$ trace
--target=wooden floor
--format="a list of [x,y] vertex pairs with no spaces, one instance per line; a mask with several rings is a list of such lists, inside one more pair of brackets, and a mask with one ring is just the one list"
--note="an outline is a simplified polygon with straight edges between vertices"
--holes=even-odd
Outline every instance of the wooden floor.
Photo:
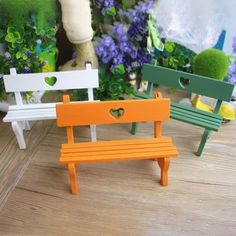
[[[193,151],[197,148],[203,129],[172,120],[164,124],[164,134],[172,136],[176,145],[181,153],[180,157],[172,160],[169,172],[169,187],[162,187],[158,184],[160,172],[158,165],[152,161],[136,161],[90,164],[83,164],[78,167],[79,196],[70,195],[67,172],[66,168],[58,164],[60,143],[65,142],[65,130],[57,128],[54,121],[34,122],[31,132],[26,133],[28,148],[24,151],[19,150],[9,124],[0,123],[0,203],[2,207],[0,213],[0,235],[90,235],[129,235],[142,236],[189,235],[236,236],[236,121],[223,125],[220,132],[213,133],[201,158],[194,156]],[[99,140],[151,137],[153,127],[152,123],[142,123],[138,135],[132,136],[129,132],[130,124],[102,126],[97,127]],[[89,127],[83,127],[76,130],[78,141],[89,141]]]

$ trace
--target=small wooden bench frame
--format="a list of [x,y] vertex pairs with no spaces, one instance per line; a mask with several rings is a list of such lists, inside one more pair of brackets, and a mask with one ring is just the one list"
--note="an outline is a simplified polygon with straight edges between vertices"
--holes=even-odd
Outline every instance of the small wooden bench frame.
[[[135,96],[136,99],[141,99],[148,98],[152,97],[153,84],[163,85],[168,87],[183,90],[192,93],[194,93],[217,99],[217,102],[215,107],[213,113],[203,111],[187,105],[173,102],[171,104],[171,118],[177,120],[181,121],[204,128],[205,130],[203,135],[196,155],[200,156],[201,155],[211,131],[218,131],[222,122],[223,118],[220,116],[218,114],[222,101],[230,101],[234,87],[232,84],[222,81],[215,80],[207,77],[197,75],[174,70],[158,66],[146,64],[143,67],[142,81],[148,81],[148,88],[146,94],[138,93]],[[133,123],[131,131],[132,134],[135,134],[137,130],[137,123]]]
[[[155,96],[158,99],[142,100],[110,101],[100,102],[76,103],[70,103],[69,96],[63,96],[63,104],[56,104],[57,120],[57,125],[60,127],[66,127],[67,132],[68,144],[62,144],[60,159],[60,164],[67,164],[70,180],[72,193],[77,194],[78,190],[77,183],[76,164],[90,162],[118,161],[123,160],[130,160],[153,159],[157,161],[161,169],[161,185],[166,186],[168,183],[168,176],[169,158],[177,156],[178,152],[172,142],[171,138],[167,137],[162,137],[161,121],[169,119],[170,100],[161,98],[160,94]],[[84,125],[96,125],[122,123],[139,122],[142,121],[154,121],[155,123],[154,129],[155,137],[147,139],[110,141],[92,142],[74,143],[73,126]],[[159,109],[153,109],[153,107],[157,107]]]
[[[13,67],[10,71],[10,75],[4,75],[4,83],[6,92],[14,92],[16,101],[16,105],[9,106],[9,111],[3,119],[4,122],[11,122],[13,130],[17,139],[20,149],[25,149],[26,147],[23,132],[25,130],[30,130],[30,126],[28,121],[56,119],[56,108],[55,110],[56,103],[30,104],[23,104],[21,92],[32,91],[38,91],[80,89],[88,89],[88,100],[93,102],[94,98],[93,93],[93,88],[98,88],[99,84],[98,75],[98,70],[94,69],[91,69],[91,64],[86,64],[86,70],[80,70],[60,72],[41,73],[25,74],[17,74],[15,69]],[[91,133],[92,141],[96,141],[96,127],[91,125]],[[55,84],[50,84],[47,82],[51,77]]]

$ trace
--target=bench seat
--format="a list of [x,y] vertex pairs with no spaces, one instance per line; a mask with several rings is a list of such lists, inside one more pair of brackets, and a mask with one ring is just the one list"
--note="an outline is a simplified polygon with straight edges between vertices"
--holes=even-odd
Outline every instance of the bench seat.
[[95,143],[87,142],[83,143],[71,144],[63,144],[61,150],[60,163],[64,164],[73,163],[97,162],[110,161],[115,161],[139,159],[153,159],[163,157],[174,157],[178,155],[178,152],[172,142],[172,139],[168,137],[163,137],[161,138],[140,139],[136,140],[125,140],[107,141],[103,141]]
[[[188,105],[172,102],[171,104],[170,117],[173,119],[191,124],[197,126],[208,129],[214,131],[218,131],[223,121],[223,117],[217,114],[203,111],[195,108]],[[152,98],[152,96],[145,94],[137,93],[137,96],[132,99],[148,99]]]
[[222,123],[223,119],[220,115],[213,113],[197,110],[194,108],[190,106],[182,104],[172,102],[171,105],[171,118],[174,119],[198,126],[214,131],[218,131]]
[[9,107],[9,110],[7,114],[4,118],[3,120],[4,122],[23,121],[45,120],[52,119],[56,119],[56,108],[55,110],[56,103],[51,103],[49,104],[34,104],[30,105],[28,104],[19,106],[15,105]]

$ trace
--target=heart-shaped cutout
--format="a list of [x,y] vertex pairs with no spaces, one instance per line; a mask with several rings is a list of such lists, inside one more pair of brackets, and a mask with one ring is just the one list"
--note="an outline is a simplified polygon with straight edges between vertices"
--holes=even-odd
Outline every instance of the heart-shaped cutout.
[[190,79],[189,79],[182,77],[179,79],[179,82],[182,88],[185,88],[189,86],[190,84]]
[[51,86],[51,87],[55,85],[57,81],[57,78],[54,76],[50,77],[45,77],[44,80],[47,85]]
[[117,119],[118,119],[124,115],[124,109],[123,108],[113,109],[114,108],[110,109],[110,112],[111,116]]

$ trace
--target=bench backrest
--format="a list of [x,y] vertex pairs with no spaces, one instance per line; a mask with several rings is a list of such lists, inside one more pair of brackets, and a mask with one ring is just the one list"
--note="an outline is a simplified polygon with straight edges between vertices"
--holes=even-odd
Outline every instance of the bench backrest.
[[152,83],[186,91],[192,93],[194,93],[217,99],[223,101],[230,101],[234,87],[233,85],[227,82],[215,80],[207,77],[197,75],[184,72],[171,69],[153,65],[145,64],[143,67],[142,79],[149,82],[149,89]]
[[73,126],[94,125],[137,122],[148,121],[155,121],[154,132],[155,137],[161,137],[161,121],[169,119],[170,115],[170,99],[163,99],[160,94],[156,94],[156,99],[134,100],[114,101],[110,101],[78,103],[70,103],[69,95],[63,96],[63,104],[56,104],[57,123],[58,127],[66,127],[67,133],[68,143],[74,143]]
[[88,89],[89,94],[90,98],[92,96],[91,100],[93,100],[93,92],[93,88],[99,88],[98,69],[91,69],[91,64],[86,64],[86,70],[80,70],[59,72],[39,73],[17,74],[15,68],[10,69],[10,75],[4,75],[3,80],[4,78],[4,83],[6,92],[15,92],[16,101],[17,105],[22,105],[22,101],[21,92],[32,91],[64,90],[75,89]]
[[72,103],[67,102],[69,97],[64,96],[64,103],[56,105],[57,121],[57,125],[60,127],[74,126],[91,125],[98,125],[120,123],[140,122],[145,121],[160,121],[169,119],[170,113],[170,99],[166,99],[162,98],[158,99],[134,100],[107,101],[98,102]]

